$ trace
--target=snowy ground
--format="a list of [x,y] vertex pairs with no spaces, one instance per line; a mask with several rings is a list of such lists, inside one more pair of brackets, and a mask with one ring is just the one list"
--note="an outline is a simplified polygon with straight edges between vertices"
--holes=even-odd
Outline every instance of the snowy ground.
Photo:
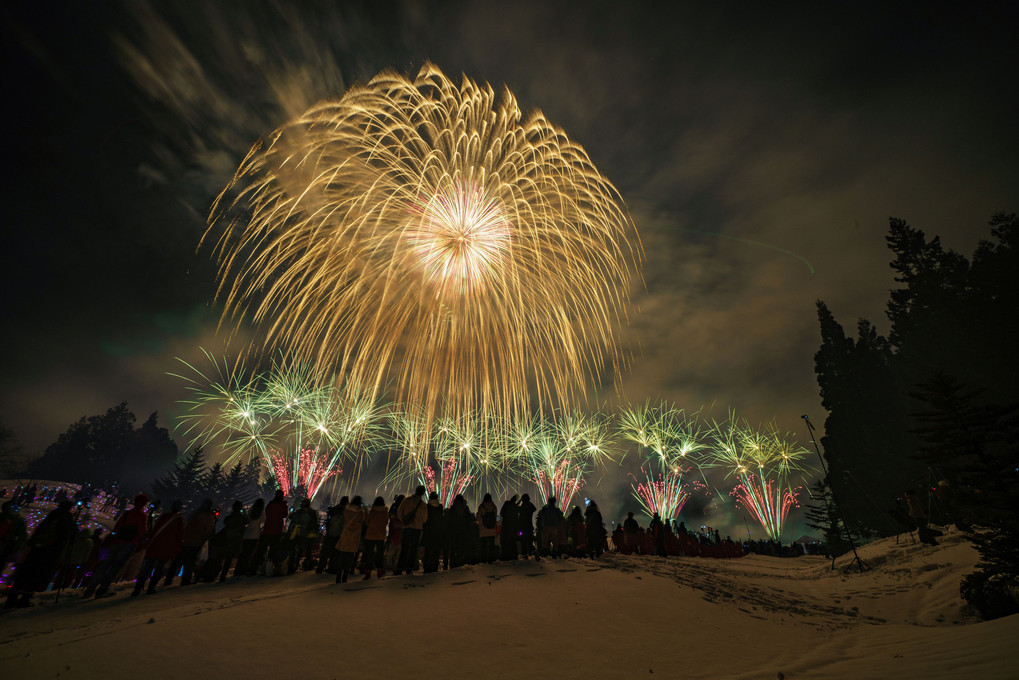
[[333,585],[332,578],[303,572],[288,578],[247,578],[222,584],[174,587],[154,595],[129,598],[122,583],[115,598],[85,601],[67,593],[54,605],[52,593],[41,594],[32,610],[5,611],[0,618],[0,675],[21,678],[213,678],[394,678],[413,671],[421,677],[510,678],[668,677],[673,678],[838,678],[1017,678],[1019,669],[1012,657],[1019,634],[1019,616],[979,623],[964,614],[957,584],[977,558],[959,534],[948,534],[936,548],[912,543],[907,536],[879,541],[860,550],[873,569],[863,574],[832,572],[822,557],[787,559],[753,556],[735,560],[609,556],[597,563],[583,560],[501,563],[439,573]]

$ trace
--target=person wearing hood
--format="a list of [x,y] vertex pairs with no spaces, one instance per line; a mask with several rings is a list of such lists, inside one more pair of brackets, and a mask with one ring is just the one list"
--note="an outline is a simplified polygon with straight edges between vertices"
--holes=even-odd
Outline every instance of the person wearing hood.
[[339,552],[339,562],[336,575],[336,583],[343,583],[347,581],[348,575],[354,565],[354,558],[359,548],[366,516],[361,496],[354,496],[344,511],[344,524],[342,533],[336,546]]
[[72,539],[76,529],[74,517],[70,511],[73,504],[69,501],[63,501],[40,522],[28,540],[30,551],[15,573],[12,585],[9,590],[5,608],[21,608],[28,607],[33,593],[45,589],[50,582],[56,570],[59,560],[66,551],[68,542]]
[[387,537],[387,530],[390,519],[390,512],[382,496],[378,496],[374,501],[372,506],[367,515],[366,522],[364,558],[366,567],[365,580],[370,579],[373,569],[377,570],[377,575],[380,579],[384,574],[385,564],[384,566]]
[[470,527],[472,520],[469,507],[462,494],[457,494],[454,498],[452,503],[445,513],[445,524],[447,536],[448,569],[462,566],[466,563],[469,551]]
[[429,496],[427,507],[427,519],[424,525],[422,536],[422,542],[425,551],[423,563],[423,572],[428,573],[438,572],[440,559],[444,548],[447,542],[446,537],[444,511],[437,492],[432,491]]
[[519,530],[517,526],[517,495],[512,496],[504,502],[500,510],[501,521],[500,544],[501,560],[507,561],[515,560],[518,554],[518,546]]
[[136,551],[141,550],[148,527],[148,519],[144,510],[149,500],[143,492],[135,497],[133,507],[120,516],[106,542],[107,556],[97,568],[84,592],[85,598],[93,595],[97,598],[104,596],[121,569]]
[[606,534],[601,514],[596,503],[592,499],[589,503],[585,511],[585,522],[587,550],[589,555],[594,559],[598,559],[605,548],[606,538]]
[[476,517],[479,529],[480,549],[480,561],[490,563],[495,561],[496,554],[495,541],[497,533],[497,519],[498,509],[493,500],[490,493],[486,493],[476,513]]
[[167,564],[177,556],[182,547],[185,521],[181,512],[183,505],[179,499],[172,503],[170,512],[163,514],[149,532],[143,561],[137,576],[132,596],[138,596],[151,576],[146,593],[151,594],[155,593],[155,586],[162,577]]

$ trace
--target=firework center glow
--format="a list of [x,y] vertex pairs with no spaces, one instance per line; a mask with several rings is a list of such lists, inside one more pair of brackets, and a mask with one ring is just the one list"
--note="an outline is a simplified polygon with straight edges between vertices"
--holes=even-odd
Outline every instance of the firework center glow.
[[427,278],[444,287],[463,294],[473,290],[484,289],[508,259],[511,226],[500,201],[488,194],[477,184],[455,182],[447,189],[436,193],[412,211],[419,215],[407,231],[408,242]]

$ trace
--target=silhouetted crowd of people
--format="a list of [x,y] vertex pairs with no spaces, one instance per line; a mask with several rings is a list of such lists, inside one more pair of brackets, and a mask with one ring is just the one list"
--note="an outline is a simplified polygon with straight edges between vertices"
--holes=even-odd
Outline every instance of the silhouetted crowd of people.
[[30,533],[15,508],[25,498],[23,489],[3,505],[0,521],[0,574],[11,560],[18,562],[8,589],[5,607],[28,607],[33,593],[52,587],[77,589],[85,597],[105,597],[114,582],[134,579],[133,596],[155,593],[179,580],[180,586],[253,576],[283,576],[303,570],[332,575],[339,584],[356,575],[365,580],[390,574],[430,573],[467,565],[507,560],[571,557],[596,559],[610,549],[623,554],[733,558],[752,552],[782,555],[771,542],[738,543],[716,531],[689,532],[682,521],[674,526],[655,515],[645,529],[631,513],[609,533],[595,501],[564,514],[554,497],[538,509],[526,494],[509,497],[499,507],[488,493],[474,510],[460,494],[445,508],[437,495],[418,485],[413,494],[396,496],[389,505],[381,495],[368,504],[360,496],[344,497],[322,515],[307,498],[291,508],[281,490],[267,503],[259,497],[248,507],[236,500],[225,515],[208,499],[187,515],[178,500],[164,512],[144,494],[138,494],[117,518],[110,532],[79,526],[80,508],[89,506],[89,499],[53,495],[56,506]]

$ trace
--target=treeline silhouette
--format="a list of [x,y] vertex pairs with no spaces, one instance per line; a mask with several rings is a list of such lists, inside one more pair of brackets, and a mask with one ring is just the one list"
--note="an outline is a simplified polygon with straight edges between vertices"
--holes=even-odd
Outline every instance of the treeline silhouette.
[[1019,354],[1015,351],[1019,328],[1014,308],[1019,297],[1019,222],[1015,214],[998,213],[990,220],[990,239],[981,242],[969,260],[900,219],[891,219],[887,243],[894,256],[890,264],[901,287],[892,290],[886,311],[890,329],[885,337],[866,319],[859,320],[855,338],[849,337],[823,300],[816,303],[823,342],[814,359],[823,404],[828,412],[822,441],[833,484],[852,530],[858,535],[891,535],[903,530],[901,510],[896,509],[907,489],[914,489],[934,521],[968,528],[981,556],[980,570],[963,581],[963,595],[987,618],[1018,611],[1014,594],[1019,583],[1019,505],[1016,501],[1019,431],[1015,386],[1019,371]]

